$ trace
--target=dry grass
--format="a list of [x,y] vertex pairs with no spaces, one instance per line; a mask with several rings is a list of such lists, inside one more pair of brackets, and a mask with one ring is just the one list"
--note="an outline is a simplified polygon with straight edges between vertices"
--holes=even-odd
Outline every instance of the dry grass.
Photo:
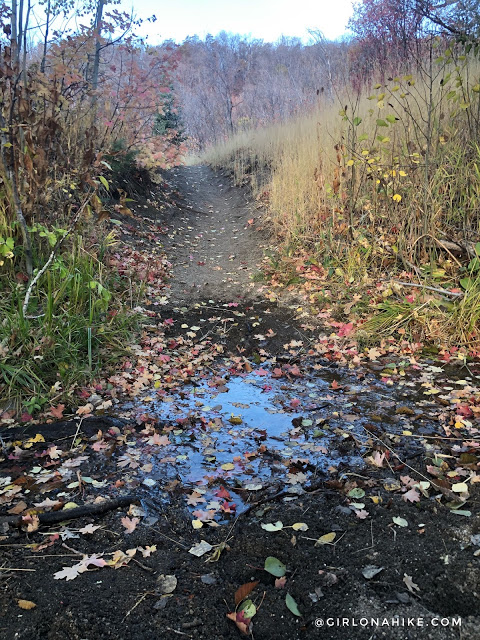
[[[480,294],[480,284],[476,275],[480,270],[480,263],[472,265],[472,247],[478,240],[480,229],[480,74],[477,62],[461,59],[459,51],[419,68],[416,75],[395,78],[358,96],[342,90],[336,103],[321,103],[315,112],[292,121],[249,132],[243,132],[208,152],[201,160],[233,170],[237,183],[250,182],[255,196],[267,204],[274,228],[286,255],[298,250],[311,256],[342,284],[357,284],[403,271],[410,272],[414,281],[446,288],[459,287],[466,275],[474,276],[462,302],[449,311],[435,311],[435,336],[465,342],[476,340],[479,322],[476,300]],[[469,251],[453,250],[451,242],[467,247]],[[421,320],[428,330],[428,321]]]

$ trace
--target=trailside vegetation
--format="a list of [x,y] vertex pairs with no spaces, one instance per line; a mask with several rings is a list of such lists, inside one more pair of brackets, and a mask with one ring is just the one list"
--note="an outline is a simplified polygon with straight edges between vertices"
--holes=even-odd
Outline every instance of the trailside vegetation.
[[[120,270],[116,256],[120,239],[109,218],[129,214],[128,181],[136,171],[145,174],[178,163],[185,149],[174,126],[158,127],[168,113],[170,123],[176,106],[171,90],[171,75],[177,62],[175,48],[167,45],[160,50],[145,45],[134,33],[141,23],[118,9],[119,1],[45,2],[38,6],[14,0],[0,4],[2,37],[0,47],[0,412],[22,408],[28,414],[73,393],[77,385],[93,377],[97,371],[118,359],[137,320],[135,311],[145,286],[135,260]],[[128,263],[128,250],[122,254]]]
[[[358,338],[368,342],[383,338],[428,341],[439,347],[464,347],[469,353],[477,353],[480,341],[480,241],[479,232],[480,157],[480,81],[478,19],[475,7],[454,13],[452,3],[441,9],[406,4],[400,31],[398,4],[383,0],[366,0],[357,4],[350,26],[356,36],[346,45],[329,45],[318,34],[302,54],[305,59],[321,51],[327,81],[322,91],[310,85],[310,105],[295,117],[273,118],[265,127],[260,119],[245,131],[241,120],[237,121],[233,135],[210,147],[203,156],[215,166],[230,167],[239,183],[248,182],[268,212],[276,238],[282,242],[266,256],[264,273],[271,285],[301,291],[322,317],[331,316],[339,322],[354,322]],[[242,109],[248,89],[235,97]],[[337,53],[343,47],[343,59],[338,62]]]

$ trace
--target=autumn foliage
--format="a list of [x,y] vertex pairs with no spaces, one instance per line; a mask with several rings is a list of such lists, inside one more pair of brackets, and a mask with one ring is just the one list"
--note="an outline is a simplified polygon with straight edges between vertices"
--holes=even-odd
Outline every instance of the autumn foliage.
[[[29,3],[0,4],[2,35],[0,46],[0,306],[5,321],[0,328],[0,400],[13,394],[37,394],[32,408],[51,383],[65,390],[70,382],[92,374],[106,343],[115,351],[116,333],[126,336],[134,318],[122,304],[122,285],[111,269],[111,249],[117,241],[114,233],[104,222],[113,214],[128,214],[129,183],[119,179],[118,166],[128,167],[129,176],[144,175],[143,183],[155,178],[157,170],[179,164],[185,149],[176,129],[157,126],[177,108],[171,88],[171,76],[177,64],[176,47],[149,48],[134,33],[142,24],[117,10],[118,1],[78,2],[73,9],[70,2],[46,3],[43,27],[36,30]],[[36,34],[31,44],[26,36],[31,29]]]

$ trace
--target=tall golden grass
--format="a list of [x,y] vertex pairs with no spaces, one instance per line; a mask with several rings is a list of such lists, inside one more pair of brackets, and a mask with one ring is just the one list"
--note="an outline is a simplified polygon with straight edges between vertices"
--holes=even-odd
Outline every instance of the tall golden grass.
[[[480,236],[480,70],[477,60],[458,46],[449,48],[432,41],[429,55],[409,74],[396,77],[358,93],[345,84],[333,102],[322,101],[314,112],[291,121],[241,133],[207,152],[202,159],[217,167],[229,167],[238,183],[249,181],[256,196],[267,202],[275,233],[288,256],[296,249],[312,256],[343,283],[357,283],[407,271],[414,282],[447,289],[457,287],[464,292],[461,302],[448,309],[449,333],[467,342],[476,338],[479,314],[472,299],[479,300],[480,246],[475,246]],[[463,329],[453,327],[451,321],[458,313]]]

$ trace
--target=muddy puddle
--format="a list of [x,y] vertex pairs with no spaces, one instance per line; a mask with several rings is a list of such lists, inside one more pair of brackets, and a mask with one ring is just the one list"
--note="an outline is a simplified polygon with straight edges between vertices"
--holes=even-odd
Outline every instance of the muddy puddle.
[[436,378],[444,375],[443,368],[424,365],[404,379],[394,380],[366,371],[349,371],[314,363],[302,364],[302,374],[296,365],[267,363],[239,375],[227,369],[174,392],[159,391],[126,408],[124,415],[149,425],[117,463],[127,465],[128,455],[135,461],[135,475],[152,496],[165,499],[164,486],[177,483],[186,493],[187,506],[202,519],[220,522],[242,509],[265,491],[286,489],[298,494],[319,480],[361,472],[365,465],[363,458],[373,439],[388,433],[407,460],[425,451],[423,436],[435,437],[439,429],[438,415],[443,406],[428,392]]
[[[63,499],[74,499],[87,489],[96,495],[130,492],[140,497],[149,516],[179,497],[192,519],[212,526],[229,521],[253,503],[281,491],[297,496],[329,481],[339,484],[376,472],[372,467],[372,454],[390,452],[382,468],[388,473],[403,471],[418,458],[433,460],[436,444],[455,428],[458,452],[466,451],[470,445],[461,442],[478,432],[474,413],[467,405],[480,396],[477,370],[426,363],[395,362],[390,358],[374,364],[375,372],[368,365],[353,369],[341,368],[318,358],[300,359],[277,356],[255,365],[254,360],[225,358],[224,365],[199,369],[189,382],[167,390],[162,384],[147,387],[134,399],[116,405],[114,417],[98,415],[65,424],[66,434],[56,425],[32,425],[28,434],[15,436],[16,443],[25,440],[25,450],[18,448],[10,454],[7,471],[13,480],[27,482],[32,497],[45,492]],[[56,440],[67,447],[64,451],[52,443]]]

